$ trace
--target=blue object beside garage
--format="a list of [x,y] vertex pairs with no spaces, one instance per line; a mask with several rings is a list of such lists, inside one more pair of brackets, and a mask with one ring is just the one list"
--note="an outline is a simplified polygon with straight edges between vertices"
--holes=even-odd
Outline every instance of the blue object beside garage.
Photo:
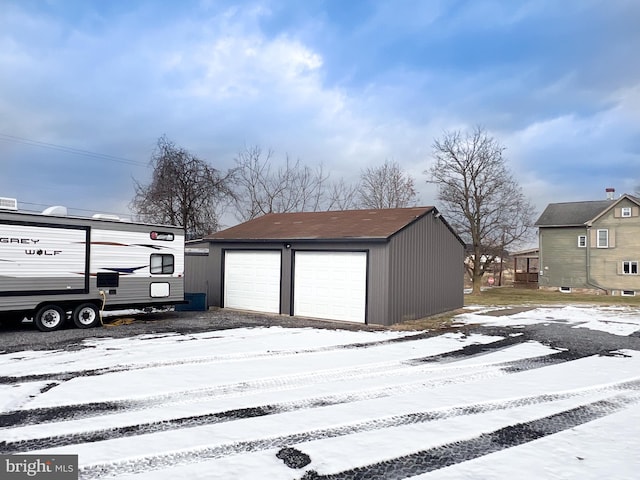
[[206,293],[185,293],[184,298],[186,303],[176,305],[175,308],[176,311],[208,311]]

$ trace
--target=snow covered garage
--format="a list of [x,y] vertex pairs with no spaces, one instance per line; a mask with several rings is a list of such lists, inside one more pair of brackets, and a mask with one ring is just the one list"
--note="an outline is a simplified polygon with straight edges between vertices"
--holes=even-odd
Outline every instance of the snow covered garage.
[[419,318],[458,308],[463,305],[463,272],[464,244],[434,207],[269,214],[214,234],[204,240],[209,246],[206,286],[210,306],[372,324],[389,325],[406,320]]

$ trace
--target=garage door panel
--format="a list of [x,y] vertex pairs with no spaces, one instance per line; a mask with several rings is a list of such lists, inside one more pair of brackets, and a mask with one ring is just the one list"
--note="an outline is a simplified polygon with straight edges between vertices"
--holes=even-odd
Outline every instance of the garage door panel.
[[294,293],[294,315],[349,321],[360,322],[365,322],[366,296],[366,276],[367,256],[366,252],[295,252]]
[[231,308],[276,313],[280,313],[280,288],[281,256],[280,252],[264,251],[225,251],[224,290],[224,307]]

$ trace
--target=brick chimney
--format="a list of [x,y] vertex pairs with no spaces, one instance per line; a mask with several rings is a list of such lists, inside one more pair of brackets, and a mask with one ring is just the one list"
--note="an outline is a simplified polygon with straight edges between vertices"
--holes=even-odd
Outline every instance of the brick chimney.
[[615,188],[611,187],[607,187],[609,188],[606,188],[606,192],[607,200],[614,200],[615,192]]

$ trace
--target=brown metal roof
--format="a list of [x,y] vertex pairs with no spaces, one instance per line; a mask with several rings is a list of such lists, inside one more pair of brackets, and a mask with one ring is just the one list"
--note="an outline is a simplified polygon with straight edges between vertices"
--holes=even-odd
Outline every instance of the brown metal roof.
[[342,239],[386,239],[423,215],[434,210],[434,207],[417,207],[411,208],[310,212],[268,214],[216,233],[206,238],[213,240],[280,240],[325,239],[337,240]]

